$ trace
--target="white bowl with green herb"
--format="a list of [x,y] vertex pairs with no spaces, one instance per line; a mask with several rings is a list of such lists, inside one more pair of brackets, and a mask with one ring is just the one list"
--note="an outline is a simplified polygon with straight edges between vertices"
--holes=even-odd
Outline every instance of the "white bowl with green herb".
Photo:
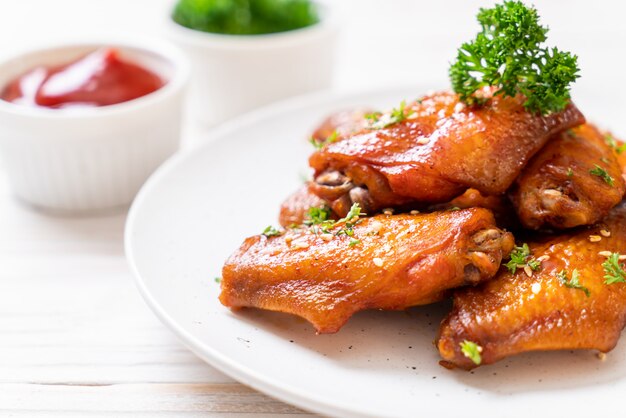
[[193,73],[189,104],[191,113],[204,125],[214,125],[232,117],[279,99],[331,87],[334,62],[334,47],[337,30],[330,8],[322,3],[303,0],[179,0],[169,12],[168,31],[170,36],[188,55],[193,65]]

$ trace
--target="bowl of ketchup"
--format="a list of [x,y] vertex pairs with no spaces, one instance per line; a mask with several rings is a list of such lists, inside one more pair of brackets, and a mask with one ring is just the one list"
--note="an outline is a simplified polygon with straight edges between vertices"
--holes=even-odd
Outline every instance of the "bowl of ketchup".
[[22,200],[36,207],[63,212],[89,212],[127,207],[149,175],[167,158],[177,150],[180,140],[181,117],[184,92],[189,76],[189,64],[176,48],[164,42],[138,42],[97,42],[50,47],[23,53],[0,63],[0,156],[15,194]]

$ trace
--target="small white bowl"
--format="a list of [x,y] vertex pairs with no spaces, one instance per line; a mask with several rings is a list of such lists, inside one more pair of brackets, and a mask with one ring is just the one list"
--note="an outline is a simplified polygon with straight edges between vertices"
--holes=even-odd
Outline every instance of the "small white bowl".
[[338,27],[331,12],[332,8],[316,2],[320,18],[319,22],[310,26],[290,31],[259,35],[229,35],[204,32],[187,28],[173,21],[171,10],[167,23],[169,37],[188,54],[192,64],[192,80],[188,105],[193,116],[204,125],[210,126],[276,100],[331,87]]
[[100,211],[105,209],[128,206],[145,180],[164,160],[176,151],[180,142],[181,114],[185,88],[190,75],[190,68],[186,58],[175,47],[163,42],[141,41],[124,42],[96,41],[44,48],[21,54],[0,62],[0,90],[18,76],[39,65],[56,65],[66,63],[104,46],[118,48],[121,58],[138,64],[158,74],[166,82],[159,90],[139,98],[110,106],[70,109],[53,109],[23,106],[0,100],[0,155],[3,159],[3,165],[15,194],[23,200],[37,207],[67,213]]

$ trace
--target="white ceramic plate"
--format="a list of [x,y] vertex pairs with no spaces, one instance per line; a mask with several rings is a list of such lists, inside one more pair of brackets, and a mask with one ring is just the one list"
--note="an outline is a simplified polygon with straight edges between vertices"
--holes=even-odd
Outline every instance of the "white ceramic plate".
[[279,203],[301,184],[311,149],[305,138],[309,132],[329,112],[361,104],[387,108],[424,93],[424,88],[406,88],[352,95],[319,95],[287,102],[244,117],[213,133],[211,141],[171,159],[148,181],[132,207],[126,230],[126,250],[141,292],[161,320],[177,334],[188,347],[207,362],[236,379],[270,395],[309,410],[336,416],[458,417],[553,416],[593,416],[599,409],[621,411],[621,401],[626,391],[626,352],[622,343],[603,363],[590,352],[539,353],[524,355],[470,373],[443,369],[438,364],[438,354],[432,343],[437,333],[438,324],[449,308],[447,304],[412,309],[406,312],[367,312],[356,315],[336,335],[316,335],[308,323],[290,315],[249,310],[233,314],[217,301],[219,286],[213,279],[220,275],[223,261],[246,237],[261,232],[268,224],[276,224]]

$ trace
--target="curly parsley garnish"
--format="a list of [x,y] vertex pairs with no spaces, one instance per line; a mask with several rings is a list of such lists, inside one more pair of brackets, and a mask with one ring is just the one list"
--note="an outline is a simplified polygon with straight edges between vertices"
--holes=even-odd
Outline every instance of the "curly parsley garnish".
[[624,264],[619,263],[620,254],[616,253],[612,253],[602,265],[603,268],[606,274],[604,277],[605,279],[605,284],[623,283],[626,282],[626,273]]
[[271,226],[266,227],[262,233],[263,236],[269,237],[278,236],[282,234],[282,232],[276,228],[270,225]]
[[530,250],[528,244],[524,243],[521,247],[517,246],[514,248],[510,255],[510,260],[505,265],[511,274],[515,274],[515,273],[518,268],[522,269],[528,266],[531,270],[536,271],[540,268],[541,262],[530,256]]
[[537,10],[518,1],[505,1],[492,8],[481,8],[476,17],[482,28],[473,41],[465,43],[459,48],[456,61],[451,66],[449,72],[453,89],[460,97],[461,101],[470,104],[480,104],[481,99],[474,94],[483,87],[492,86],[498,88],[494,94],[513,97],[520,93],[526,97],[524,105],[527,110],[544,114],[563,110],[570,100],[569,85],[579,77],[579,70],[576,56],[553,48],[547,48],[543,44],[547,39],[548,28],[540,25]]
[[614,186],[614,179],[613,177],[609,175],[607,171],[598,165],[596,164],[594,169],[592,169],[588,172],[592,175],[597,176],[604,180],[608,185],[613,186]]
[[470,359],[475,365],[480,365],[482,361],[481,353],[483,350],[481,346],[471,341],[465,340],[460,344],[461,350],[464,356]]
[[589,289],[585,287],[580,284],[580,279],[578,270],[574,268],[571,279],[568,279],[567,273],[563,270],[556,274],[560,282],[567,287],[580,290],[584,292],[587,297],[589,297],[590,293]]

